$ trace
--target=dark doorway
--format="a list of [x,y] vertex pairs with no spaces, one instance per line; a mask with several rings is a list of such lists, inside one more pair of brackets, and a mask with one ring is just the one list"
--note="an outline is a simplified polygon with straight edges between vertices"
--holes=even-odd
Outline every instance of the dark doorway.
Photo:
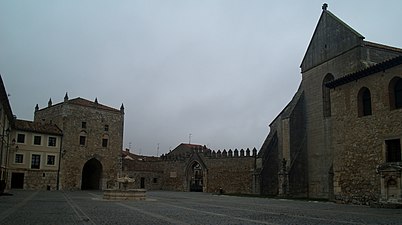
[[145,187],[145,178],[143,177],[141,177],[140,184],[140,188],[144,189]]
[[100,188],[101,179],[102,175],[102,165],[97,159],[93,158],[92,159],[86,162],[83,168],[82,172],[82,176],[81,189],[84,190],[99,190]]
[[14,189],[23,189],[24,181],[24,173],[12,173],[11,182],[11,188]]
[[203,190],[203,173],[201,165],[197,162],[194,162],[191,168],[190,174],[188,175],[192,176],[190,178],[190,191],[195,192],[202,192]]

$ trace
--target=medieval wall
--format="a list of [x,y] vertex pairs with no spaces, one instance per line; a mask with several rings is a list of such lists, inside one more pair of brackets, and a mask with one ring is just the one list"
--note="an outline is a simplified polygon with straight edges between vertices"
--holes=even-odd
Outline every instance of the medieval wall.
[[244,158],[236,157],[225,157],[223,158],[208,158],[205,162],[208,168],[207,183],[207,192],[212,192],[217,193],[221,188],[224,193],[236,193],[253,194],[253,186],[252,188],[255,159],[254,157],[242,157]]
[[[149,190],[190,191],[190,178],[189,169],[194,162],[201,163],[203,171],[203,190],[207,192],[217,192],[221,189],[226,193],[243,193],[250,194],[254,192],[253,179],[255,169],[256,151],[245,150],[235,151],[230,150],[228,151],[224,150],[223,152],[203,152],[190,154],[176,155],[172,157],[161,157],[157,160],[148,161],[145,157],[140,157],[142,160],[136,158],[132,160],[123,159],[123,173],[136,179],[134,187],[139,188],[141,184],[141,179],[143,179],[145,188]],[[197,154],[197,157],[193,157],[193,154]]]
[[[386,152],[385,141],[391,139],[402,138],[402,109],[397,109],[391,110],[388,89],[389,82],[396,76],[402,78],[402,66],[398,66],[386,71],[377,73],[361,79],[337,87],[331,91],[331,95],[333,107],[333,115],[332,119],[334,154],[334,189],[335,199],[340,202],[350,203],[367,204],[373,201],[378,201],[380,194],[380,175],[376,173],[376,167],[386,161]],[[358,93],[362,87],[369,88],[371,96],[372,115],[362,116],[359,117],[358,110]]]

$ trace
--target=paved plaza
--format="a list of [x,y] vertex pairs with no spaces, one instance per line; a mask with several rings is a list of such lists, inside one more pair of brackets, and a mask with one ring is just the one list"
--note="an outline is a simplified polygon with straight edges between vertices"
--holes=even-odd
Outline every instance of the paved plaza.
[[163,225],[172,224],[176,225],[199,224],[325,224],[402,224],[402,209],[387,209],[371,208],[366,206],[344,205],[327,202],[302,201],[261,198],[239,197],[202,193],[180,192],[149,192],[146,201],[107,201],[102,199],[102,192],[90,191],[64,192],[54,191],[32,191],[12,190],[10,196],[0,196],[0,225],[47,224],[53,224],[57,225],[68,224],[120,224]]

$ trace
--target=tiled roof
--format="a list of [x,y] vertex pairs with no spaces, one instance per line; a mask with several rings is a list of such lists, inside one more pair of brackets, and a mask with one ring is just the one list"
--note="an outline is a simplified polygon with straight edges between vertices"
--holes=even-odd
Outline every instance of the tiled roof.
[[101,109],[111,111],[120,112],[120,110],[104,105],[98,103],[93,101],[87,100],[79,97],[74,99],[68,100],[68,103],[83,106],[88,107]]
[[205,146],[199,144],[195,144],[181,143],[174,149],[165,155],[178,155],[182,154],[191,153],[195,151],[199,151],[203,152],[212,151]]
[[54,124],[45,123],[22,120],[17,119],[16,121],[15,119],[15,129],[23,131],[33,132],[47,134],[59,135],[61,136],[62,135],[62,131]]
[[379,48],[385,50],[396,52],[398,52],[402,53],[402,49],[395,47],[385,45],[381,44],[368,41],[364,41],[364,44],[369,47]]
[[325,84],[328,88],[334,88],[341,85],[354,81],[373,74],[383,71],[402,64],[402,55],[401,55],[374,65],[365,69],[349,74],[338,79],[332,81]]

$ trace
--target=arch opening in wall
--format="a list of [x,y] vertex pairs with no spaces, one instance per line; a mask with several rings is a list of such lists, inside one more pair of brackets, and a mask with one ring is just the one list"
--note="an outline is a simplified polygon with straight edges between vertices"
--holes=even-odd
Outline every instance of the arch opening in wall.
[[189,191],[194,192],[203,192],[204,180],[204,174],[202,165],[199,162],[195,161],[190,165],[190,166],[187,173],[187,178],[189,186]]
[[100,190],[101,188],[102,169],[102,165],[97,159],[93,158],[89,160],[88,160],[83,167],[82,172],[81,190]]
[[402,79],[399,77],[394,77],[390,82],[388,88],[389,93],[390,109],[398,109],[402,108]]
[[365,116],[372,115],[372,110],[371,97],[371,93],[369,89],[365,87],[361,88],[358,94],[358,116],[361,117]]
[[332,116],[331,115],[331,103],[330,92],[330,88],[326,87],[325,84],[329,82],[334,80],[334,76],[330,73],[329,73],[324,77],[322,85],[322,90],[323,108],[323,114],[324,118]]

